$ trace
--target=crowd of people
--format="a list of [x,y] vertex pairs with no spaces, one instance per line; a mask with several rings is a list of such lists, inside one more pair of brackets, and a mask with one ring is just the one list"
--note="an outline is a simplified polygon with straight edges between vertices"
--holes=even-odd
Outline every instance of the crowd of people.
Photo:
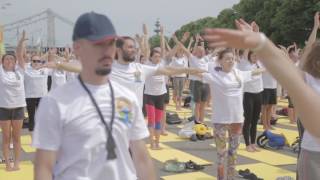
[[[174,47],[170,46],[164,35],[164,26],[160,31],[160,47],[150,47],[147,27],[143,24],[143,33],[134,38],[127,36],[118,36],[112,23],[106,16],[92,12],[80,16],[75,25],[72,38],[73,42],[72,48],[64,48],[63,54],[53,47],[46,52],[31,52],[26,49],[27,33],[23,32],[15,53],[9,53],[2,55],[0,70],[0,123],[2,131],[2,152],[7,171],[19,170],[21,146],[20,136],[26,108],[28,115],[28,129],[33,133],[32,144],[37,150],[35,157],[35,179],[104,179],[156,179],[156,171],[146,148],[161,151],[160,141],[161,135],[166,135],[166,106],[171,98],[176,106],[176,111],[181,111],[184,98],[183,91],[189,89],[192,102],[193,120],[195,124],[204,123],[206,107],[211,106],[211,119],[217,151],[217,176],[219,180],[234,179],[236,175],[237,152],[242,135],[248,152],[260,151],[256,145],[257,125],[260,118],[265,130],[272,130],[271,121],[275,116],[277,96],[289,96],[289,113],[290,123],[298,123],[299,131],[302,139],[297,171],[298,179],[317,179],[320,175],[319,171],[320,161],[320,134],[317,108],[320,103],[320,74],[319,43],[316,39],[320,24],[319,12],[315,14],[313,30],[302,51],[295,44],[287,48],[281,45],[276,46],[261,32],[257,23],[253,22],[249,24],[241,19],[235,22],[238,30],[220,29],[205,29],[204,34],[193,37],[187,31],[180,40],[173,34]],[[10,145],[11,141],[13,145],[13,163],[10,162]],[[172,98],[169,92],[169,84],[172,84]],[[145,144],[145,138],[149,138],[150,147]],[[188,48],[184,45],[189,40]],[[279,92],[280,84],[283,88]]]

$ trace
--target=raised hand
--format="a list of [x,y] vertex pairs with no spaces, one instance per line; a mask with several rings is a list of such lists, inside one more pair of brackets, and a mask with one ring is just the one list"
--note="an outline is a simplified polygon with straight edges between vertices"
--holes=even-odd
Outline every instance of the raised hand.
[[21,43],[22,42],[29,40],[27,39],[25,30],[23,30],[22,35],[20,39]]
[[190,40],[191,45],[194,41],[194,38],[192,36],[190,39]]
[[251,32],[253,31],[253,27],[246,22],[245,20],[241,19],[237,20],[235,20],[235,24],[237,28],[238,29],[242,31],[247,31]]
[[179,42],[179,41],[176,35],[174,34],[173,33],[172,39],[177,45]]
[[135,37],[136,41],[140,44],[143,42],[143,38],[138,34],[136,34]]
[[316,12],[314,18],[314,28],[320,28],[320,17],[319,12]]
[[163,35],[164,33],[164,26],[160,26],[160,34]]
[[148,35],[148,30],[146,24],[143,24],[143,31],[144,35]]
[[251,24],[252,30],[255,32],[259,32],[260,30],[260,29],[258,25],[254,20]]
[[209,47],[229,47],[241,49],[253,49],[257,47],[262,40],[260,34],[255,32],[245,30],[243,31],[224,29],[206,29],[204,39],[209,42]]
[[181,42],[186,42],[187,40],[190,36],[190,32],[185,32],[183,35],[182,40],[181,38]]

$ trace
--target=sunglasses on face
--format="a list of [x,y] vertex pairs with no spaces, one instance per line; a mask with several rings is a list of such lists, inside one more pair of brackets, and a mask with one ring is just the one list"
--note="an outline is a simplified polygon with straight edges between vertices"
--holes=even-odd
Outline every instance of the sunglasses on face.
[[38,60],[32,60],[33,63],[39,63],[44,64],[45,62],[46,61]]

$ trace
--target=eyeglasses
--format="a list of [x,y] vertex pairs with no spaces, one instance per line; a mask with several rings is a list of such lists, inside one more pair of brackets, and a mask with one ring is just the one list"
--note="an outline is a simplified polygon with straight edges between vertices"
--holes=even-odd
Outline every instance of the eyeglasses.
[[40,63],[44,64],[46,62],[42,60],[32,60],[33,63]]

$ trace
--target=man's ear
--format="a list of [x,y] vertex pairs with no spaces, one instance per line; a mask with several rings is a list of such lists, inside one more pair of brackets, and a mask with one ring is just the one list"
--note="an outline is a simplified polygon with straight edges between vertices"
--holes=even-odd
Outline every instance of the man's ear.
[[73,43],[73,47],[74,53],[76,56],[79,56],[79,53],[81,50],[80,42],[78,41],[77,41]]

